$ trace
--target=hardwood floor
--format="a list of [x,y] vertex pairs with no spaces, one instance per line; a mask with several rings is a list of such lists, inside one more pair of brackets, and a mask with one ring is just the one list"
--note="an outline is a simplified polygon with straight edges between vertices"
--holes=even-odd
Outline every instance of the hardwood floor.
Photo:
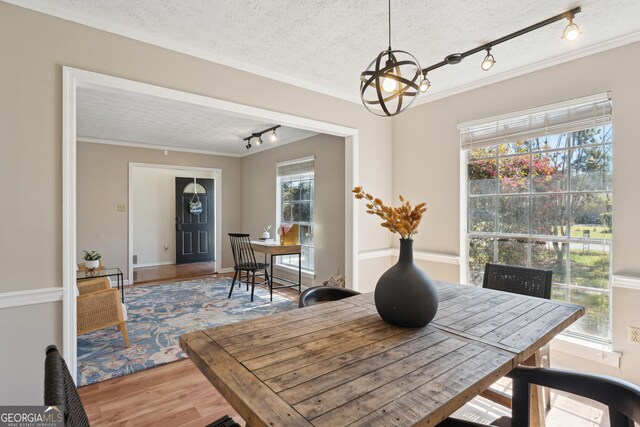
[[216,264],[213,262],[207,262],[184,264],[175,265],[177,264],[134,268],[134,283],[137,284],[152,282],[191,278],[209,275],[216,273]]
[[245,425],[241,418],[190,360],[182,360],[155,368],[80,388],[79,392],[92,426],[204,426],[225,415],[230,415],[238,422]]

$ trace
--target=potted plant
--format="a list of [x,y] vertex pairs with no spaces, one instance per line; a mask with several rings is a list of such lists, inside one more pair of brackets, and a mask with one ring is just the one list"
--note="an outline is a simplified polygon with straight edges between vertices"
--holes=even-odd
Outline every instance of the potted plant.
[[85,261],[85,265],[87,269],[91,270],[95,269],[99,267],[102,256],[99,252],[95,251],[89,251],[83,250],[84,254],[83,258]]

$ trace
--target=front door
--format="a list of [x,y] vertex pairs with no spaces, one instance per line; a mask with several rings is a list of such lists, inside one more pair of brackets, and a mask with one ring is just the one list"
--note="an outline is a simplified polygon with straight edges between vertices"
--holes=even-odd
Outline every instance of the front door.
[[[210,261],[214,261],[214,179],[199,179],[188,178],[176,177],[176,264]],[[199,200],[201,207],[197,204]]]

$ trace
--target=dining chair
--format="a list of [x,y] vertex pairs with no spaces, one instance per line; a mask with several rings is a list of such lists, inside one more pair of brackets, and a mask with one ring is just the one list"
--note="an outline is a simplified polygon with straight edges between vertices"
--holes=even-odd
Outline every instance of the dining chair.
[[[486,263],[483,281],[483,288],[498,290],[511,293],[542,298],[547,299],[551,299],[552,281],[553,271],[547,270],[498,264]],[[490,390],[485,393],[485,397],[497,403],[510,407],[509,396]],[[547,342],[539,351],[542,367],[550,368],[550,346]],[[550,408],[551,405],[549,389],[545,388],[544,391],[546,408]]]
[[252,273],[251,284],[251,301],[253,303],[255,286],[256,272],[264,270],[265,280],[257,284],[268,283],[270,294],[270,301],[273,301],[273,288],[272,281],[268,274],[269,263],[257,263],[254,252],[250,240],[250,235],[241,233],[229,233],[234,263],[234,275],[228,297],[230,299],[237,279],[242,284],[242,272],[246,272],[247,276],[246,279],[247,289],[249,282],[249,273]]
[[65,362],[55,345],[51,345],[46,348],[45,355],[44,384],[44,406],[54,406],[63,411],[64,421],[64,426],[81,427],[89,426],[89,421],[76,387]]
[[299,298],[299,307],[307,307],[315,304],[338,300],[361,294],[361,293],[351,289],[323,286],[317,286],[315,287],[311,287],[302,292]]
[[[530,396],[529,387],[533,384],[562,391],[597,401],[608,407],[610,427],[633,427],[635,422],[640,424],[640,386],[613,377],[552,368],[529,367],[517,366],[507,376],[513,379],[513,404],[511,417],[501,417],[490,424],[496,426],[510,426],[517,427],[529,425]],[[478,427],[487,425],[453,418],[449,418],[438,425],[438,427]]]

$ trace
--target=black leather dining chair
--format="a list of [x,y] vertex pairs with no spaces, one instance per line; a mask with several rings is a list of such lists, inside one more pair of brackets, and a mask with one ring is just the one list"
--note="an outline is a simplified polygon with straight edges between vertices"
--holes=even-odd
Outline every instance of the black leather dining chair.
[[247,275],[246,280],[247,288],[249,284],[249,274],[251,274],[251,302],[253,302],[256,282],[256,272],[264,270],[265,280],[257,284],[268,283],[270,294],[270,301],[273,301],[273,287],[272,282],[268,272],[270,265],[269,263],[257,263],[254,252],[250,240],[250,235],[242,233],[229,233],[234,263],[234,275],[228,297],[230,299],[237,279],[242,284],[242,273],[246,272]]
[[302,292],[302,293],[299,297],[299,307],[306,307],[320,303],[338,300],[361,294],[361,293],[351,289],[323,286],[317,286],[315,287],[311,287]]
[[[490,424],[501,427],[507,426],[518,427],[524,427],[529,425],[530,396],[529,387],[533,384],[562,391],[594,400],[608,406],[610,427],[633,427],[635,422],[640,424],[640,386],[631,383],[623,380],[607,376],[557,369],[519,366],[513,369],[507,376],[513,379],[513,404],[511,417],[501,417]],[[453,418],[449,418],[438,425],[438,427],[482,427],[487,425]]]

